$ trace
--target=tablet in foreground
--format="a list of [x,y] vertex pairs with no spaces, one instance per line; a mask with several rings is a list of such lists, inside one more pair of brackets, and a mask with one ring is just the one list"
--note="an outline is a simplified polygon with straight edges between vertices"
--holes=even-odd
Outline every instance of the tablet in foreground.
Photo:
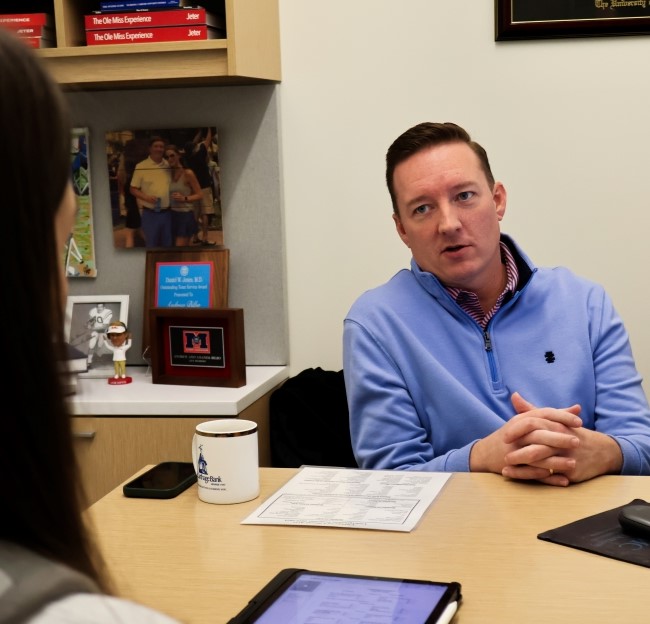
[[461,585],[455,582],[444,583],[418,580],[318,572],[299,569],[284,569],[269,582],[229,624],[285,624],[289,622],[300,624],[315,621],[327,614],[327,621],[364,622],[380,622],[388,624],[445,624],[451,621],[461,601]]

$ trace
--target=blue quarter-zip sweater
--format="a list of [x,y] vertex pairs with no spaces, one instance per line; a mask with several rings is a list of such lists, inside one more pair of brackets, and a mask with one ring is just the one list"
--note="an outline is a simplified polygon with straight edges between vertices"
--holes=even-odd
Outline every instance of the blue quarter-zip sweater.
[[384,284],[359,296],[344,321],[344,372],[349,407],[352,444],[360,468],[468,472],[471,445],[498,429],[515,414],[509,397],[516,391],[535,406],[563,408],[580,403],[583,426],[612,436],[623,450],[622,475],[650,475],[650,410],[632,354],[628,334],[607,293],[600,285],[579,277],[565,268],[537,268],[508,236],[501,235],[517,260],[520,276],[516,294],[495,313],[485,331],[459,307],[434,275],[419,269],[415,261]]

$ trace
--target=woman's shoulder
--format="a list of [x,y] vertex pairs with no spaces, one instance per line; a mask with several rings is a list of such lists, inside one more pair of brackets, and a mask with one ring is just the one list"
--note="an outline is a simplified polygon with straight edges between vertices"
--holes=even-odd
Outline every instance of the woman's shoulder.
[[30,619],[27,624],[111,624],[136,622],[140,624],[179,624],[177,620],[143,605],[121,598],[99,594],[77,593],[51,603]]

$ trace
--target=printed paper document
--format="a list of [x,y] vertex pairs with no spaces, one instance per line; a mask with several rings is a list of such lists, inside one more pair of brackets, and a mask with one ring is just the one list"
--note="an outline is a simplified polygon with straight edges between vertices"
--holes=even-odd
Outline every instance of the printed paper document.
[[423,514],[441,490],[452,473],[375,470],[304,466],[296,475],[243,520],[242,524],[299,525],[357,528],[409,532],[415,527]]

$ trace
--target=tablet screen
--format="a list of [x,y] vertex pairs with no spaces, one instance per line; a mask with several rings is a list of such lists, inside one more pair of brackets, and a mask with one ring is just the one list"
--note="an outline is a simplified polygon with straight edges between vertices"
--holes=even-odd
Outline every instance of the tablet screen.
[[272,600],[267,608],[249,621],[259,624],[295,624],[311,622],[333,622],[387,624],[422,624],[436,621],[438,616],[446,607],[450,597],[450,584],[422,581],[339,575],[305,571],[301,571]]

